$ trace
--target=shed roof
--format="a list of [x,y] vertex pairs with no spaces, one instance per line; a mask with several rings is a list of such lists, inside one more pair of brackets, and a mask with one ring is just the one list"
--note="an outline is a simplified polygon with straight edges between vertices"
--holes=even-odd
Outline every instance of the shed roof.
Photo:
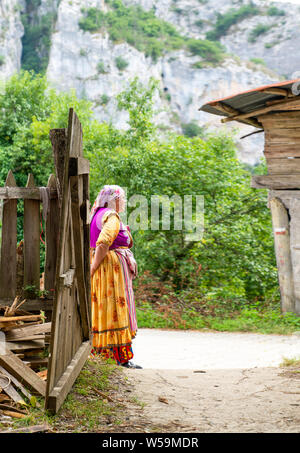
[[[199,110],[222,116],[231,117],[227,120],[223,120],[223,123],[233,119],[245,123],[251,124],[257,127],[262,127],[260,123],[257,120],[257,116],[263,113],[262,110],[278,103],[278,109],[275,107],[271,110],[285,110],[280,107],[280,101],[286,102],[296,98],[300,100],[300,96],[296,96],[292,92],[292,87],[296,82],[300,83],[300,78],[297,79],[266,85],[212,101],[211,101],[201,106]],[[247,117],[234,118],[245,114]]]

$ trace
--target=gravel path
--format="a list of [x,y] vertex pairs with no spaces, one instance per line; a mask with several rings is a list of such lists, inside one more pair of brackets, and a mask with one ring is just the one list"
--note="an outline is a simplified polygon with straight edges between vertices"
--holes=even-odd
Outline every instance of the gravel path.
[[285,336],[239,333],[175,331],[140,329],[134,343],[134,362],[144,366],[142,370],[124,369],[137,399],[145,404],[142,411],[130,413],[130,422],[132,426],[140,424],[143,418],[153,427],[157,426],[158,432],[182,433],[188,432],[199,433],[221,433],[236,432],[267,433],[300,432],[300,368],[278,368],[284,358],[300,358],[300,335]]
[[300,357],[300,335],[291,335],[287,336],[277,335],[266,335],[251,333],[243,333],[184,331],[174,331],[151,329],[139,329],[137,336],[133,343],[134,361],[146,369],[222,369],[245,368],[278,366],[284,357],[291,358]]

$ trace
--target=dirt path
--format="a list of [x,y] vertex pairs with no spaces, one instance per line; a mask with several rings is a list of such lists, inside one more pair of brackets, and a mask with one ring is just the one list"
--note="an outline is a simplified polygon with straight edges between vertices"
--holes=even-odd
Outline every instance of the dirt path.
[[[141,417],[160,431],[177,433],[192,432],[198,433],[205,432],[300,432],[300,369],[278,368],[283,357],[295,357],[297,351],[300,357],[300,338],[296,336],[286,336],[247,334],[236,334],[204,332],[189,332],[145,331],[141,330],[140,335],[140,343],[143,347],[144,353],[148,353],[146,363],[152,356],[157,368],[151,368],[146,365],[143,370],[125,370],[135,396],[143,405],[142,410],[131,410],[130,415],[131,423],[138,423]],[[184,342],[190,338],[193,342],[188,349],[191,355],[189,365],[186,369],[179,369],[181,354],[186,355],[186,350],[182,343],[185,332]],[[168,347],[170,341],[176,353],[162,356],[161,351]],[[156,339],[165,340],[159,352],[156,348]],[[182,349],[176,343],[176,334],[179,334]],[[221,367],[225,362],[231,366]],[[135,358],[142,358],[138,352]]]

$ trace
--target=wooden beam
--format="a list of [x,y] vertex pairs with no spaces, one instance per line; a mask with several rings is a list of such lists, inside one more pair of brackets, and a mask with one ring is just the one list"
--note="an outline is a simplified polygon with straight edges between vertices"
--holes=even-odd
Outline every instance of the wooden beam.
[[[241,115],[241,112],[240,112],[229,106],[224,104],[224,103],[219,102],[215,104],[214,103],[213,107],[222,112],[226,114],[228,114],[236,116]],[[247,119],[243,121],[242,122],[261,129],[263,128],[261,124],[256,120],[252,118],[251,119]],[[221,120],[222,122],[224,121],[222,120]]]
[[285,175],[258,175],[252,176],[251,187],[261,189],[300,189],[300,172],[299,174]]
[[226,123],[234,120],[239,121],[245,120],[251,117],[253,118],[271,111],[274,110],[280,110],[281,107],[285,107],[288,105],[290,106],[297,102],[300,102],[300,100],[299,96],[295,96],[294,98],[290,98],[285,100],[281,100],[277,103],[272,105],[255,110],[251,112],[246,113],[237,115],[233,115],[229,117],[222,119],[222,123]]
[[283,96],[285,97],[290,96],[290,97],[294,96],[291,92],[291,91],[280,88],[276,88],[277,87],[273,88],[267,88],[259,91],[262,93],[277,95]]
[[90,341],[86,341],[81,345],[68,366],[63,374],[49,395],[46,399],[45,406],[46,409],[53,413],[57,413],[67,395],[71,389],[84,364],[88,357],[90,353],[91,349],[91,345]]
[[4,355],[0,355],[0,365],[4,368],[24,385],[28,387],[33,391],[39,394],[44,397],[46,392],[46,385],[44,381],[32,370],[19,359],[16,355],[9,351]]
[[[0,190],[0,199],[17,200],[15,199],[36,200],[42,201],[39,188],[33,188],[25,187],[27,188],[15,187],[1,187]],[[50,199],[56,199],[58,195],[57,194],[57,190],[55,189],[51,189],[50,192]]]

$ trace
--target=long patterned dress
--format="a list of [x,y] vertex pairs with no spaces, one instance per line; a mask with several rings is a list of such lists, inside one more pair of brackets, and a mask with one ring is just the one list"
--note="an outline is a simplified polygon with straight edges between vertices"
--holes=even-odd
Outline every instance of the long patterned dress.
[[127,363],[133,356],[132,341],[136,334],[137,327],[134,296],[132,288],[132,263],[136,264],[131,251],[129,249],[132,245],[132,238],[129,230],[124,227],[117,212],[101,207],[94,217],[91,224],[91,259],[97,245],[101,243],[109,245],[109,250],[92,277],[91,283],[92,305],[92,322],[93,344],[92,354],[98,354],[105,358],[112,358],[119,364]]

